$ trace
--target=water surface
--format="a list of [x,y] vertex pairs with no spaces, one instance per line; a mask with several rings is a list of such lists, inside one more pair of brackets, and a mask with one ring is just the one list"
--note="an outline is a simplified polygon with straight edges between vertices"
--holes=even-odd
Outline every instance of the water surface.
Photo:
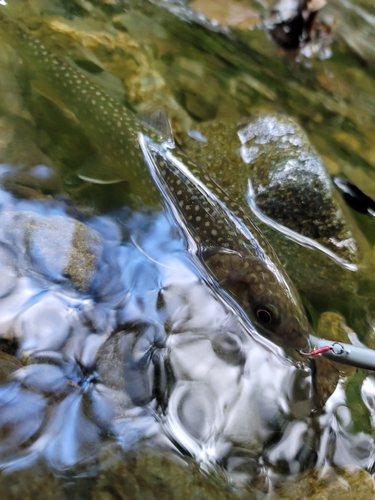
[[[116,489],[135,499],[147,494],[184,499],[197,490],[206,498],[230,498],[242,495],[273,498],[313,498],[312,482],[322,498],[336,487],[341,494],[360,494],[359,484],[368,486],[374,463],[374,377],[367,372],[340,372],[340,382],[322,411],[311,411],[311,370],[307,362],[263,339],[254,329],[244,330],[234,311],[205,281],[188,251],[181,231],[166,212],[143,206],[124,182],[109,184],[87,182],[82,172],[96,173],[101,166],[97,151],[81,123],[32,84],[19,57],[6,43],[0,46],[0,155],[2,188],[0,192],[1,334],[3,351],[0,408],[2,484],[9,498],[16,498],[9,477],[33,498],[72,495],[82,498],[116,498]],[[24,21],[53,50],[81,68],[112,97],[137,112],[167,106],[178,139],[201,122],[216,119],[236,120],[259,111],[283,111],[300,121],[332,174],[345,176],[374,197],[373,115],[374,111],[373,51],[356,27],[358,23],[370,33],[371,7],[346,4],[339,9],[333,1],[324,15],[334,14],[338,21],[331,43],[313,58],[281,52],[263,29],[228,29],[192,12],[183,2],[10,2],[13,14]],[[364,307],[339,311],[362,341],[373,347],[373,279],[359,281]],[[337,312],[336,301],[346,302],[346,294],[338,289],[337,296],[316,303],[306,294],[315,328],[320,312]],[[370,263],[373,253],[373,218],[352,214],[368,242]],[[265,15],[267,9],[248,3],[258,14]],[[273,489],[288,478],[286,489]],[[294,477],[305,472],[307,481]]]

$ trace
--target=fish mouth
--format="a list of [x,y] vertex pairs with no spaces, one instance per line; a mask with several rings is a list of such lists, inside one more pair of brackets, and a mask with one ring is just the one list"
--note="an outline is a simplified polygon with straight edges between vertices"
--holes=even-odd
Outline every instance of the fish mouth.
[[310,333],[307,329],[285,328],[273,331],[267,329],[258,325],[257,324],[256,328],[259,333],[277,345],[283,348],[293,349],[299,351],[304,351],[309,349],[310,345],[309,337]]
[[302,330],[297,330],[293,328],[292,329],[288,329],[280,334],[279,336],[282,346],[298,350],[304,350],[310,346],[309,337],[309,332]]

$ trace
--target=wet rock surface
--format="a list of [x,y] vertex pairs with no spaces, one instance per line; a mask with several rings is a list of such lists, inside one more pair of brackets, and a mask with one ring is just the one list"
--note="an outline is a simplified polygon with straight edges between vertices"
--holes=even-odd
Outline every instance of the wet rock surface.
[[[213,471],[203,476],[193,462],[180,459],[175,456],[167,454],[161,457],[146,449],[141,449],[137,455],[131,454],[120,462],[110,464],[104,453],[102,468],[92,492],[92,498],[96,500],[113,499],[121,499],[126,500],[148,498],[152,499],[163,498],[173,500],[182,500],[186,498],[192,498],[228,500],[238,498],[238,496],[231,485],[222,483],[222,479],[217,471]],[[250,500],[256,496],[249,496]]]
[[277,115],[264,115],[257,118],[238,131],[241,147],[240,151],[242,158],[250,167],[254,201],[261,211],[274,220],[299,234],[315,240],[349,262],[356,262],[358,249],[349,224],[343,213],[324,163],[313,149],[302,129],[290,118]]
[[[65,280],[72,283],[80,290],[87,291],[90,286],[102,252],[102,242],[99,234],[78,221],[57,215],[44,216],[35,212],[22,211],[18,212],[10,211],[3,211],[0,215],[1,233],[0,237],[3,247],[12,247],[14,254],[14,260],[18,261],[19,272],[22,265],[21,255],[26,252],[24,268],[33,267],[52,281],[61,282]],[[5,261],[3,265],[10,267],[9,257],[5,255],[6,251],[2,250]]]
[[341,470],[339,469],[323,469],[317,469],[315,472],[295,478],[293,482],[286,481],[282,486],[278,487],[274,493],[269,496],[270,500],[278,500],[296,498],[303,498],[307,500],[328,500],[335,499],[350,500],[354,495],[358,500],[374,498],[374,487],[372,475],[362,470],[356,469]]

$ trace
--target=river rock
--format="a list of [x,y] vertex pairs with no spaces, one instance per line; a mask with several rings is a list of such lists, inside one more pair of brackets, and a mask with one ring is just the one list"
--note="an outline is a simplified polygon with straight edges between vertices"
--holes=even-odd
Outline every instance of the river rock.
[[352,262],[356,261],[357,247],[352,231],[343,213],[333,186],[323,161],[314,150],[302,128],[290,117],[274,114],[266,114],[258,116],[237,132],[241,143],[240,154],[245,163],[251,165],[251,180],[254,192],[254,201],[261,211],[272,219],[301,235],[313,239],[345,260]]
[[[187,498],[226,500],[234,500],[238,498],[233,486],[223,480],[215,470],[202,474],[196,464],[188,460],[183,460],[171,454],[158,454],[144,447],[138,454],[132,453],[127,455],[124,460],[115,462],[108,450],[101,457],[102,463],[95,487],[93,489],[91,499],[96,500],[112,500],[117,499],[126,500],[147,498],[151,500],[161,497],[166,500],[183,500]],[[250,491],[246,497],[251,500],[256,498]]]
[[5,245],[9,245],[17,253],[18,265],[21,269],[27,270],[31,268],[56,282],[64,282],[68,280],[74,284],[79,291],[88,291],[98,265],[99,260],[102,253],[102,241],[99,233],[80,222],[65,216],[55,215],[45,216],[35,212],[25,211],[5,211],[0,214],[0,241]]
[[317,468],[299,476],[284,482],[271,493],[266,500],[284,500],[293,498],[295,500],[348,500],[355,497],[358,500],[373,499],[375,494],[374,483],[372,476],[366,471],[356,467],[344,469],[327,467],[327,469]]

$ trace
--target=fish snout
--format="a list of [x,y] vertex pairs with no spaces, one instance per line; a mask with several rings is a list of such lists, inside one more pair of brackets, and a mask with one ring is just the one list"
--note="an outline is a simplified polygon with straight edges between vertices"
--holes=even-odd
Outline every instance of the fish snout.
[[278,332],[283,345],[287,347],[299,350],[305,350],[309,345],[309,328],[304,328],[299,325],[290,325]]

